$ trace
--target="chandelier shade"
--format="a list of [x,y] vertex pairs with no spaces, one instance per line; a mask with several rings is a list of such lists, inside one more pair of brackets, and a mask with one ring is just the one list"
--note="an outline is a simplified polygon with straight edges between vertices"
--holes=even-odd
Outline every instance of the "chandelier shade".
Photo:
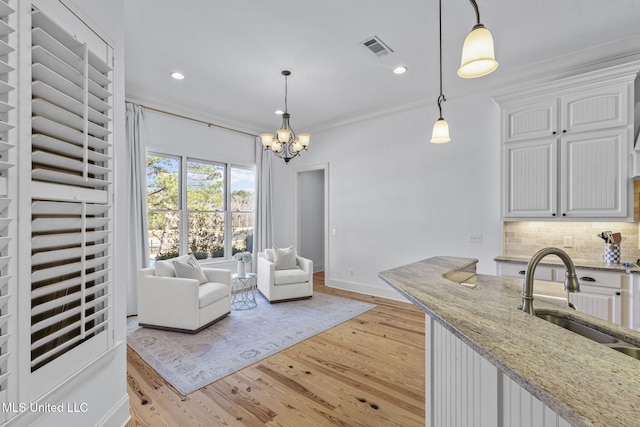
[[490,31],[481,24],[479,10],[475,0],[470,1],[476,13],[477,23],[465,39],[463,46],[461,58],[461,65],[457,72],[458,76],[465,78],[475,78],[484,76],[490,74],[498,68],[498,63],[495,58],[493,37]]
[[282,123],[280,127],[275,133],[264,133],[260,134],[261,141],[266,150],[270,149],[277,157],[281,158],[288,164],[289,161],[299,155],[301,151],[306,150],[310,142],[310,134],[302,133],[297,136],[289,124],[290,116],[287,103],[288,94],[287,79],[291,72],[284,69],[281,73],[285,78],[285,110],[282,116]]

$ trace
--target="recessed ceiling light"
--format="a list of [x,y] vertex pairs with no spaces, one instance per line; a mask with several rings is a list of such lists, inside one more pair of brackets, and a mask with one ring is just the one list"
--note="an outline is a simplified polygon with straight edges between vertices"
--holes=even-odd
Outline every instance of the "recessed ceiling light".
[[276,115],[280,115],[284,114],[284,111],[280,110],[276,110],[275,113]]
[[182,73],[178,72],[173,72],[169,75],[174,79],[179,80],[183,80],[185,77]]
[[398,66],[393,70],[394,74],[403,74],[407,71],[407,67],[405,66]]

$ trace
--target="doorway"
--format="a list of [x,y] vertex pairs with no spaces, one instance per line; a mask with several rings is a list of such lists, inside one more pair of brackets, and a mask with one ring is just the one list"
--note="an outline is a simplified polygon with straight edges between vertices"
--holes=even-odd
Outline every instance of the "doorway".
[[296,180],[297,192],[296,213],[297,247],[300,255],[313,261],[314,272],[324,271],[326,277],[328,253],[327,245],[328,215],[327,189],[328,175],[328,164],[298,170]]

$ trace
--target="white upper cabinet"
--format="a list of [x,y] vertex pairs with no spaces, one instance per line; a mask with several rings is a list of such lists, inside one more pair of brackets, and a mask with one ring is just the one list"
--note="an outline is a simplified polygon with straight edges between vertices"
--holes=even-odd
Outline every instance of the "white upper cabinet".
[[561,98],[561,113],[562,117],[561,128],[561,133],[569,133],[602,129],[613,127],[620,127],[628,125],[629,111],[629,84],[619,84],[587,90],[577,93],[572,93]]
[[612,130],[577,133],[569,133],[564,137],[560,139],[561,152],[560,157],[562,161],[560,165],[561,176],[560,180],[563,184],[560,188],[560,215],[564,217],[576,218],[611,217],[627,217],[627,184],[628,176],[627,167],[629,149],[625,131]]
[[518,141],[537,138],[543,138],[551,136],[555,133],[557,128],[558,106],[558,100],[554,98],[550,100],[546,100],[524,104],[502,109],[502,120],[505,125],[505,142]]
[[517,218],[538,217],[552,218],[557,213],[557,163],[557,142],[555,138],[541,138],[514,144],[506,144],[503,150],[504,177],[503,182],[506,205],[505,216]]
[[495,99],[501,107],[502,131],[502,211],[504,220],[542,219],[549,220],[570,220],[581,219],[593,221],[615,219],[632,221],[632,191],[630,167],[633,135],[633,103],[634,83],[640,64],[633,63],[558,81],[539,87]]

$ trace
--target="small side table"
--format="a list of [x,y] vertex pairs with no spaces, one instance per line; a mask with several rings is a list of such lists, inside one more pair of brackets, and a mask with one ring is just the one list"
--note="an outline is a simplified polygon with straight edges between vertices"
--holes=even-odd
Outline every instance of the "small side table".
[[257,287],[257,277],[256,273],[246,273],[245,276],[239,276],[235,273],[231,275],[232,279],[232,303],[231,305],[233,310],[243,310],[255,308],[257,305],[255,298],[255,291]]

